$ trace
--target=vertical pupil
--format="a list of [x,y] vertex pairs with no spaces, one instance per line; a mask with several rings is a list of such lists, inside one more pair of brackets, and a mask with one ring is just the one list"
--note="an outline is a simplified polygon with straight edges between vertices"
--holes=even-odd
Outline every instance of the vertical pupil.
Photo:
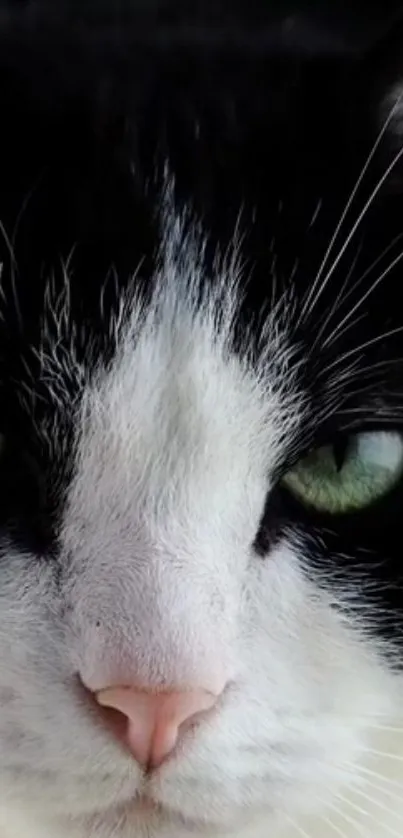
[[336,466],[337,472],[340,472],[345,462],[347,454],[348,444],[348,437],[345,435],[339,435],[336,439],[333,445],[333,453],[334,459]]

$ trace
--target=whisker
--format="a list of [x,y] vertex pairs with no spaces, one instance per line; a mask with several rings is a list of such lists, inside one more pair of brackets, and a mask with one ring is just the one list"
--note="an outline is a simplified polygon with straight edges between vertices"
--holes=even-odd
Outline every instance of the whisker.
[[358,217],[352,227],[344,243],[335,259],[324,278],[311,306],[311,311],[314,309],[319,298],[322,294],[338,265],[366,214],[392,170],[403,156],[403,148],[401,148],[385,171],[370,195]]
[[3,287],[3,282],[2,284],[3,277],[3,273],[4,263],[0,263],[0,297],[4,304],[6,297]]
[[[373,414],[375,410],[377,416],[383,417],[394,416],[398,417],[403,415],[403,409],[398,409],[395,407],[387,408],[389,407],[377,407],[371,404],[372,412]],[[343,408],[344,412],[349,415],[360,414],[368,414],[368,405],[363,407],[351,407]],[[358,390],[353,394],[361,394],[366,391]]]
[[403,363],[403,356],[394,358],[381,360],[375,363],[374,364],[359,368],[357,372],[357,377],[360,381],[363,376],[369,375],[373,379],[377,372],[382,370],[392,368]]
[[392,761],[403,762],[403,755],[385,752],[370,748],[365,748],[365,752],[383,758],[391,759]]
[[315,223],[315,221],[316,221],[322,206],[322,199],[319,199],[318,203],[317,204],[313,215],[310,222],[309,227],[308,229],[312,227]]
[[[389,244],[356,281],[353,287],[347,293],[343,301],[345,303],[349,298],[357,289],[367,277],[382,260],[393,248],[397,242],[403,238],[403,233],[398,233]],[[351,267],[348,275],[350,279],[352,272]],[[353,270],[357,260],[355,258],[353,265]],[[362,249],[362,242],[359,251],[360,253]]]
[[[346,798],[340,794],[336,794],[337,798],[341,800],[344,803],[348,805],[355,811],[360,814],[370,818],[372,822],[382,827],[383,831],[387,832],[395,838],[402,838],[401,833],[396,832],[393,828],[381,821],[374,817],[366,810]],[[368,797],[365,798],[371,803],[374,802]]]
[[347,762],[345,762],[346,767],[355,772],[359,771],[358,772],[363,775],[368,776],[372,779],[380,780],[394,789],[398,789],[401,793],[402,788],[402,784],[400,781],[391,779],[386,777],[375,771],[365,766]]
[[376,722],[370,723],[372,722],[366,722],[366,726],[369,728],[373,728],[377,730],[384,730],[388,731],[402,733],[403,735],[403,726],[395,726],[387,724],[380,724]]
[[[330,242],[318,271],[301,311],[299,322],[302,322],[311,303],[312,298],[315,293],[323,272],[343,224],[356,195],[380,144],[399,106],[403,94],[400,94],[390,111],[366,160],[343,211]],[[399,152],[403,153],[403,149]],[[386,178],[389,173],[387,172]]]
[[39,184],[43,177],[43,171],[33,184],[30,190],[26,194],[22,203],[16,219],[11,239],[12,246],[14,252],[17,237],[22,219],[31,200]]
[[[355,787],[354,793],[358,795],[372,804],[377,806],[380,810],[385,812],[389,815],[392,815],[403,822],[403,817],[398,815],[397,817],[386,805],[375,798],[371,798],[363,791]],[[400,802],[403,803],[403,799],[401,797]]]
[[341,298],[345,302],[348,298],[351,291],[343,298],[346,287],[347,288],[357,263],[362,250],[362,241],[358,248],[346,277],[330,311],[324,321],[317,334],[314,342],[312,346],[313,350],[317,346],[330,321],[335,314]]
[[394,792],[384,788],[382,786],[375,783],[367,778],[365,778],[365,783],[370,787],[401,804],[402,802],[402,796],[395,793]]
[[335,832],[339,835],[339,838],[346,838],[346,834],[328,818],[324,815],[320,815],[322,821]]
[[272,280],[271,303],[271,308],[273,309],[275,305],[277,296],[278,284],[278,277],[275,265],[275,256],[273,256],[271,263],[270,273]]
[[336,367],[342,362],[348,358],[351,357],[365,349],[367,349],[376,344],[403,331],[403,326],[401,326],[383,333],[370,340],[367,341],[343,354],[336,359],[323,371],[323,375],[332,369]]
[[288,282],[289,281],[290,282],[294,279],[299,267],[300,263],[300,259],[298,257],[295,261],[290,274]]
[[337,337],[339,337],[340,330],[344,324],[345,324],[350,320],[352,316],[363,304],[366,300],[375,290],[383,280],[403,258],[403,249],[398,255],[377,278],[369,288],[355,305],[342,320],[337,327],[325,341],[323,344],[323,348],[329,346],[334,343]]
[[3,224],[0,219],[0,229],[9,252],[11,264],[11,281],[12,291],[16,315],[17,315],[17,319],[20,330],[22,331],[23,325],[21,311],[18,298],[15,279],[16,269],[17,265],[12,244],[8,236]]
[[359,359],[356,359],[339,372],[337,369],[337,364],[333,361],[320,369],[320,377],[322,378],[327,377],[329,372],[336,369],[336,370],[329,379],[327,383],[328,390],[332,390],[334,387],[338,387],[340,382],[347,380],[355,380],[359,375]]
[[[365,318],[365,312],[357,317],[351,322],[349,323],[340,331],[339,328],[335,329],[328,340],[327,340],[322,344],[322,348],[325,348],[331,345],[337,340],[339,340],[344,334],[355,326]],[[345,320],[346,321],[350,320],[348,316]]]
[[305,830],[293,819],[289,813],[284,812],[284,814],[287,819],[290,823],[294,830],[295,829],[302,837],[303,838],[311,838]]
[[328,807],[332,809],[337,815],[343,819],[349,824],[353,826],[363,838],[367,838],[367,833],[364,828],[362,824],[359,823],[353,818],[340,809],[333,803],[329,801]]

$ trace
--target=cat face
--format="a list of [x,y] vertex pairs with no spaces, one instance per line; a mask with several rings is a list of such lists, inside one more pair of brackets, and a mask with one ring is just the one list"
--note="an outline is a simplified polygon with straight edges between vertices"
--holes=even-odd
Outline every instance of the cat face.
[[[104,31],[78,33],[67,27],[30,30],[29,55],[24,27],[9,21],[3,36],[4,151],[0,162],[3,278],[0,365],[2,394],[0,616],[0,806],[6,820],[24,809],[33,823],[78,836],[258,835],[323,811],[378,770],[375,733],[401,719],[403,597],[400,546],[403,452],[400,147],[400,96],[390,43],[369,56],[341,51],[309,52],[276,39],[270,51],[243,43],[179,42],[164,47],[129,27],[120,50]],[[183,731],[169,757],[150,772],[129,751],[123,716],[98,706],[96,695],[108,686],[129,686],[153,695],[200,690],[214,696],[214,706]]]

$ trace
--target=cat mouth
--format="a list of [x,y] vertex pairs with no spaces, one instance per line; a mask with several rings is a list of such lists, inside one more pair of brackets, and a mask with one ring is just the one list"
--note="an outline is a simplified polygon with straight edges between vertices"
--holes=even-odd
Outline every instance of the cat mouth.
[[131,805],[130,810],[133,816],[150,820],[157,817],[168,820],[172,823],[185,824],[189,826],[196,825],[199,827],[208,828],[205,823],[197,818],[192,818],[164,803],[159,802],[150,794],[146,792],[142,792],[136,796]]
[[165,807],[157,801],[150,795],[146,793],[142,793],[136,797],[134,802],[134,806],[136,813],[140,815],[149,816],[162,813]]
[[127,819],[137,821],[150,820],[157,817],[163,817],[167,818],[171,813],[165,805],[160,803],[147,792],[142,792],[133,795],[131,799],[127,798],[125,802],[120,803],[106,811],[106,815],[116,815],[123,816]]

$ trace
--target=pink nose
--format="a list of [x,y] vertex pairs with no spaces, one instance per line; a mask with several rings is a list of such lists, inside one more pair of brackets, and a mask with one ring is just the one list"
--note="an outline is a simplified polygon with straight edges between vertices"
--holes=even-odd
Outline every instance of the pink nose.
[[130,687],[121,686],[104,689],[97,693],[96,697],[99,704],[118,711],[127,718],[125,737],[126,744],[138,762],[148,768],[156,768],[171,754],[178,742],[182,733],[196,722],[199,715],[214,707],[218,696],[201,689],[196,691],[182,692],[153,693]]

